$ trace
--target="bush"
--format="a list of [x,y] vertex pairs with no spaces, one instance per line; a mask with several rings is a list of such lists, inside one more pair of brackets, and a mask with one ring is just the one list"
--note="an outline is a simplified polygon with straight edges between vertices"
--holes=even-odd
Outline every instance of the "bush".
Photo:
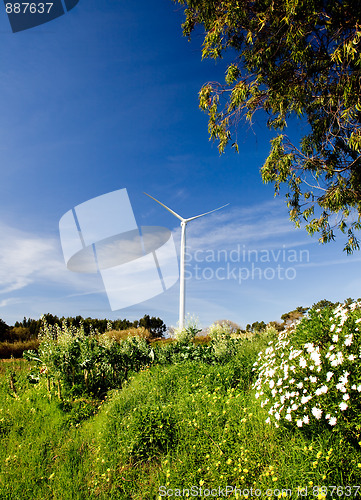
[[361,301],[337,306],[334,310],[330,307],[309,310],[308,314],[296,325],[291,325],[286,331],[270,342],[267,348],[259,354],[259,360],[253,365],[259,376],[254,386],[257,391],[256,396],[269,411],[269,416],[266,421],[278,427],[280,423],[302,427],[320,429],[324,427],[333,428],[342,432],[351,439],[359,437],[361,429],[361,403],[360,399],[361,387],[361,336],[359,330],[361,319]]
[[18,341],[20,342],[4,342],[0,343],[0,358],[4,359],[17,358],[21,358],[25,351],[37,349],[39,345],[39,340],[30,340],[25,342]]

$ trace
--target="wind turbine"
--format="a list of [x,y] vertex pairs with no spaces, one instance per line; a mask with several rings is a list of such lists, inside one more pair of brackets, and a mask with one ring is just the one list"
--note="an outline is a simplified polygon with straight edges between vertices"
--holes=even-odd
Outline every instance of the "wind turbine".
[[182,217],[174,211],[147,193],[143,193],[158,203],[175,216],[181,221],[181,241],[180,264],[180,287],[179,310],[179,328],[184,329],[185,308],[185,260],[186,238],[186,227],[187,223],[193,220],[214,212],[223,208],[229,205],[229,203],[213,210],[190,218],[186,219]]

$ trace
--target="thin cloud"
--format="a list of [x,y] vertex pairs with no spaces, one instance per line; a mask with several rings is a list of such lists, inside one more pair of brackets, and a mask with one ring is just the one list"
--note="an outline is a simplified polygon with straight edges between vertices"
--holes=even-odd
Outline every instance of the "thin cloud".
[[2,237],[0,243],[0,294],[3,295],[18,291],[33,284],[43,282],[65,285],[79,285],[84,282],[80,276],[70,272],[66,269],[58,240],[53,237],[41,236],[17,229],[0,222],[0,230]]

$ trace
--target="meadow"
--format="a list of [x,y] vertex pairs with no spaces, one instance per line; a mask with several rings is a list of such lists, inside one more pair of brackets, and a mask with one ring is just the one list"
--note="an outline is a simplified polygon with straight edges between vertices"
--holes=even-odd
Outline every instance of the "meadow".
[[130,499],[147,500],[166,498],[316,498],[320,500],[343,497],[361,498],[361,419],[360,415],[361,369],[361,341],[358,326],[361,321],[361,303],[353,302],[333,308],[311,309],[301,321],[280,333],[271,327],[262,333],[232,338],[226,326],[212,325],[208,343],[195,343],[196,327],[190,323],[186,330],[176,332],[174,341],[158,345],[150,344],[140,336],[116,340],[113,335],[88,336],[80,328],[44,326],[39,348],[26,354],[27,359],[2,361],[0,367],[0,498],[6,500]]

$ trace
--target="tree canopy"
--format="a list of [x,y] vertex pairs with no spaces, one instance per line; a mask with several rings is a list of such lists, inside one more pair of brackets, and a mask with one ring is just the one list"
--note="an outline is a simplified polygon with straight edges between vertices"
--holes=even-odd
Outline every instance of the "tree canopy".
[[[261,170],[263,182],[273,182],[277,195],[284,186],[291,220],[299,227],[303,219],[310,234],[318,233],[322,244],[335,239],[335,230],[340,229],[347,237],[344,249],[349,253],[360,247],[356,232],[361,228],[361,95],[360,91],[361,73],[361,2],[354,0],[173,0],[185,7],[184,35],[189,36],[199,26],[205,30],[202,57],[219,59],[225,51],[235,58],[227,67],[224,82],[206,83],[199,92],[199,102],[201,109],[208,113],[210,138],[217,141],[221,153],[229,143],[237,150],[237,127],[241,120],[252,121],[260,110],[266,113],[268,127],[275,130],[275,136],[272,140],[270,152]],[[306,131],[299,144],[293,144],[286,134],[287,122],[294,115],[307,122]]]

